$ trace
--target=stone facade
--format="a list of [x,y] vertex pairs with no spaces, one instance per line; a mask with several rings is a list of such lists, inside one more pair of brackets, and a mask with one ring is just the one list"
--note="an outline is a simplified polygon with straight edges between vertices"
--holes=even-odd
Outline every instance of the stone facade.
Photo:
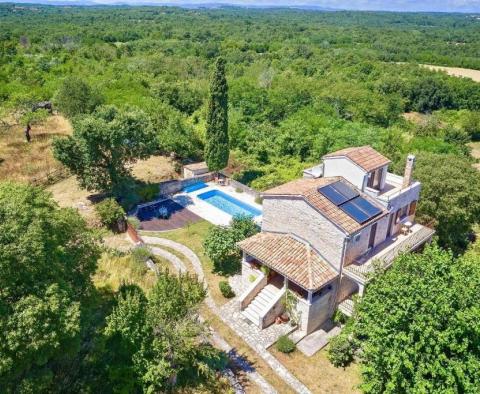
[[262,231],[271,232],[290,233],[301,238],[306,241],[330,264],[338,271],[341,265],[343,245],[346,234],[302,199],[273,197],[265,196],[263,203],[263,210]]

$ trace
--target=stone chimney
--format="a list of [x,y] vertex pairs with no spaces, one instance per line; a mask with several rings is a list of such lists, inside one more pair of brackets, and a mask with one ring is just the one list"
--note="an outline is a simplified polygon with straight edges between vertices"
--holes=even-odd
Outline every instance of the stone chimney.
[[415,164],[416,157],[412,154],[409,154],[407,157],[406,163],[403,180],[402,189],[406,188],[410,186],[412,182],[413,171]]

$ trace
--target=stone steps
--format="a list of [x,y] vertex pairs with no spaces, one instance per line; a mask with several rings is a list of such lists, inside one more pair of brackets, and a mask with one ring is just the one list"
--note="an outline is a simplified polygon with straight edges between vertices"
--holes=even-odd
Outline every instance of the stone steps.
[[242,312],[242,315],[255,324],[258,325],[261,319],[265,313],[267,308],[272,303],[274,299],[277,295],[280,290],[272,285],[268,284],[262,289],[250,303]]

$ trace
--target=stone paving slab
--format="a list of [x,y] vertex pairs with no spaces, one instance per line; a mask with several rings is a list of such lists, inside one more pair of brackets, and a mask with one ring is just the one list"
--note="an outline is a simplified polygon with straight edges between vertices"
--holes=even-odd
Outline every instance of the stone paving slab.
[[304,337],[301,341],[297,343],[297,349],[301,351],[304,354],[309,357],[313,356],[316,352],[320,350],[328,344],[331,338],[339,334],[341,330],[341,328],[335,325],[330,322],[328,322],[315,331]]

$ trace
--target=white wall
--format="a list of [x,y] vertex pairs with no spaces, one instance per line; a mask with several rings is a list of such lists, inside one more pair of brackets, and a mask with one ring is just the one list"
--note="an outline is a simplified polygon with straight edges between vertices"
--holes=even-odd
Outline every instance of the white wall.
[[358,189],[363,190],[366,183],[366,172],[347,158],[340,157],[336,158],[324,158],[324,177],[341,176],[357,187]]
[[342,254],[344,240],[346,236],[343,232],[307,203],[302,198],[271,197],[265,196],[263,203],[263,208],[262,231],[272,232],[289,233],[293,234],[303,239],[308,242],[317,250],[318,250],[327,261],[338,270],[340,269]]

